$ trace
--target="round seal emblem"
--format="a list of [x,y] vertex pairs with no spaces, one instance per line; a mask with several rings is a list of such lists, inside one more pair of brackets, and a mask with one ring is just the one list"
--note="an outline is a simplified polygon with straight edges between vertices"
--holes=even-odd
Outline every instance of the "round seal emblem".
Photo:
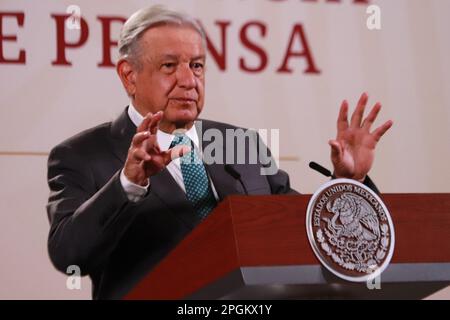
[[380,275],[388,265],[392,257],[395,241],[394,229],[391,217],[386,207],[377,194],[361,183],[348,179],[335,179],[324,184],[313,195],[308,206],[306,218],[306,224],[309,241],[316,256],[327,269],[337,276],[345,280],[356,282],[368,281]]

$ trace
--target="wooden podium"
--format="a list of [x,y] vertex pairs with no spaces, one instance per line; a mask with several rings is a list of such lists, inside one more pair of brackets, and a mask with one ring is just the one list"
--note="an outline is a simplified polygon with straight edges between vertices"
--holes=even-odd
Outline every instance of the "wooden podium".
[[311,195],[291,196],[231,196],[224,201],[125,297],[125,299],[306,299],[310,298],[393,299],[417,299],[425,297],[450,284],[450,194],[383,194],[382,198],[391,214],[394,224],[396,241],[393,257],[389,266],[381,275],[380,288],[369,290],[366,283],[351,283],[338,279],[319,264],[308,242],[305,225],[307,205]]

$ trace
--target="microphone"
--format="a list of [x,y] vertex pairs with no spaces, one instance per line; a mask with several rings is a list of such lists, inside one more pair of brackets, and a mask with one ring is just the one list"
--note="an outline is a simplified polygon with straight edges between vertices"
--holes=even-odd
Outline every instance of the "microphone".
[[315,162],[311,161],[309,164],[309,167],[314,170],[324,175],[324,176],[329,177],[335,178],[329,170],[319,164]]
[[243,188],[245,194],[248,195],[248,192],[241,178],[241,174],[231,165],[229,164],[225,164],[225,171],[229,174],[234,178],[240,182],[240,183]]
[[[332,180],[336,178],[329,170],[315,162],[311,161],[309,164],[309,167],[318,172],[326,176],[327,177],[332,177]],[[366,176],[363,182],[361,182],[371,189],[376,193],[379,195],[380,193],[379,189],[376,186],[370,178],[369,176]]]

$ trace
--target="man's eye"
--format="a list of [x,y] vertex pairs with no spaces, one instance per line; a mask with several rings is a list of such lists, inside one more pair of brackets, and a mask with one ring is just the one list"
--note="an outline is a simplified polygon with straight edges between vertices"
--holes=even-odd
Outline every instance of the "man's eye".
[[196,63],[192,63],[191,67],[195,70],[198,70],[203,69],[203,64],[198,62],[194,62]]
[[174,68],[176,64],[174,63],[163,63],[162,66],[162,68],[168,69],[172,69]]

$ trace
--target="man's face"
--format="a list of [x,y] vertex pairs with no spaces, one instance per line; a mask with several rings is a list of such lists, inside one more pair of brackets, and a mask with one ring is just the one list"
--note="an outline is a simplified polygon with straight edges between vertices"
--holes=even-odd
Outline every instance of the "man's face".
[[164,111],[164,116],[159,126],[162,130],[171,132],[177,128],[189,128],[202,110],[204,102],[204,87],[205,51],[200,34],[192,28],[184,26],[165,26],[152,27],[145,32],[140,40],[140,53],[141,69],[136,72],[134,102],[137,109],[142,113]]

